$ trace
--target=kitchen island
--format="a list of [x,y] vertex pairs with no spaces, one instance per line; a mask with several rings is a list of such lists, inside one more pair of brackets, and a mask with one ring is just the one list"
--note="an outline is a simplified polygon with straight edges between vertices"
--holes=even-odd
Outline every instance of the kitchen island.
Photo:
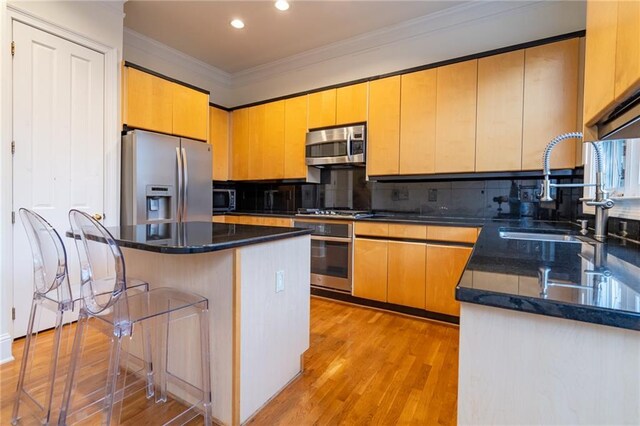
[[[204,222],[188,222],[146,225],[124,226],[110,229],[121,248],[125,258],[128,275],[148,281],[151,287],[171,287],[199,294],[209,299],[212,400],[213,417],[221,424],[237,425],[247,420],[301,372],[303,354],[309,346],[310,285],[310,231],[292,228],[223,224]],[[169,360],[169,370],[179,377],[198,383],[198,351],[194,350],[185,359]],[[170,336],[172,345],[188,345],[195,337],[181,332]]]
[[[640,244],[610,236],[605,245],[581,234],[578,228],[568,223],[523,221],[486,221],[456,291],[456,297],[461,303],[458,405],[458,421],[460,425],[482,424],[640,424]],[[547,241],[510,239],[522,230],[533,234],[543,232],[551,236]],[[570,241],[551,241],[554,236],[570,234]]]

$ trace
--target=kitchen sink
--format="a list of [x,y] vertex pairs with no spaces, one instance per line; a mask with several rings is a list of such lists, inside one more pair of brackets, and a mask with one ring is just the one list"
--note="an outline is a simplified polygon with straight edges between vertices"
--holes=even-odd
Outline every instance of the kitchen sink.
[[571,243],[575,243],[579,244],[584,243],[596,243],[597,241],[587,236],[577,235],[567,232],[560,232],[540,230],[500,230],[499,234],[501,238],[506,239],[524,240],[529,241],[548,242]]

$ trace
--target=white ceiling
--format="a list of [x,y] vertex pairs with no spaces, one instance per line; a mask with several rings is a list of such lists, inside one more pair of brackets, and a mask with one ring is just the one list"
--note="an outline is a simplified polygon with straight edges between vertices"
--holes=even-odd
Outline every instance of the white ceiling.
[[[125,3],[125,27],[142,34],[229,73],[234,73],[272,62],[303,52],[446,9],[458,5],[464,1],[403,1],[334,1],[290,0],[291,8],[283,13],[274,7],[274,1],[164,1],[130,0]],[[230,19],[241,18],[247,24],[243,30],[236,30],[229,25]]]

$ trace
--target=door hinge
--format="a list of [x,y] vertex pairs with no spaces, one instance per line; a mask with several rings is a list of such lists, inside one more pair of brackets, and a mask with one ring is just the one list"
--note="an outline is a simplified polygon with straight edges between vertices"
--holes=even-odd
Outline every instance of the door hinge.
[[11,215],[12,224],[15,224],[15,211],[13,211],[12,210]]
[[12,307],[12,320],[15,320],[16,318],[16,312],[15,307]]
[[12,141],[11,144],[11,154],[14,155],[15,153],[15,141]]
[[12,41],[11,44],[11,54],[13,58],[15,54],[15,41]]

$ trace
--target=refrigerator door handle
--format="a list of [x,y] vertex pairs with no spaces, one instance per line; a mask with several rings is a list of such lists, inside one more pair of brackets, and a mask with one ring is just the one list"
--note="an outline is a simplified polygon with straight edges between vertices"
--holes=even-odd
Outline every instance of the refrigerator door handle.
[[181,152],[179,147],[176,147],[177,169],[178,167],[177,176],[177,205],[177,219],[180,223],[182,221],[183,209],[183,199],[182,195],[183,191],[183,164]]
[[181,148],[182,152],[183,164],[183,172],[184,176],[183,187],[183,211],[182,215],[184,220],[186,221],[188,213],[187,209],[188,203],[188,167],[187,156],[185,148]]

